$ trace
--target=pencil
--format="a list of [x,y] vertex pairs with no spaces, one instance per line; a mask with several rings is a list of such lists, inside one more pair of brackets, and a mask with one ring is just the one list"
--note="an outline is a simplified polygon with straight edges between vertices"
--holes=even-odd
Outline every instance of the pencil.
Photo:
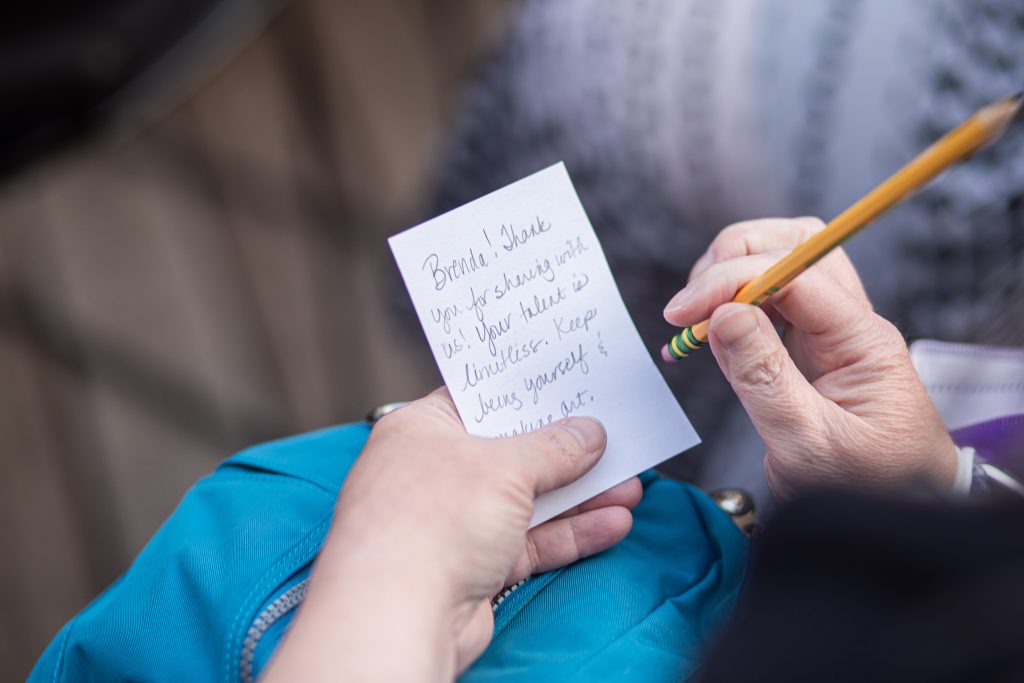
[[[835,218],[820,231],[798,246],[767,271],[741,288],[732,301],[759,306],[801,273],[896,204],[925,185],[946,168],[966,158],[1001,135],[1021,108],[1023,92],[982,108],[955,129],[951,131]],[[705,320],[682,330],[663,347],[662,356],[666,361],[675,362],[691,354],[707,342],[709,321]]]

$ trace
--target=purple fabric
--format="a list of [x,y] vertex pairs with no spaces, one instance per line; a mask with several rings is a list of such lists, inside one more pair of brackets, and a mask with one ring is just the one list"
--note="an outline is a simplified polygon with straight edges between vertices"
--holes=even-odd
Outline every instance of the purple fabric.
[[951,434],[957,445],[974,447],[982,460],[995,466],[1018,479],[1024,479],[1024,413],[1002,417],[953,430]]

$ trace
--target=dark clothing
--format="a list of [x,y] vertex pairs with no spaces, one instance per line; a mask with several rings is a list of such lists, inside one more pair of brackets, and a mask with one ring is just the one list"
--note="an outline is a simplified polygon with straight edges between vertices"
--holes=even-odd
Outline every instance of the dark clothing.
[[[167,56],[226,2],[219,0],[48,0],[0,8],[0,178],[97,126],[113,96]],[[165,82],[169,74],[164,70],[159,79]],[[150,83],[151,88],[166,83]]]
[[820,492],[781,509],[758,541],[747,588],[734,621],[707,661],[703,683],[767,681],[901,681],[1024,681],[1024,641],[1020,624],[1024,614],[1024,501],[876,499],[849,492]]

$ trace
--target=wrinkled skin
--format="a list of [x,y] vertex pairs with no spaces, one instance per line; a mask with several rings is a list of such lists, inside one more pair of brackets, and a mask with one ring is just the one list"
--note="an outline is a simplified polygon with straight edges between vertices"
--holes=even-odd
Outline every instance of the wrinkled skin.
[[[762,308],[728,302],[743,285],[755,278],[824,225],[817,218],[748,220],[725,228],[693,267],[688,285],[669,302],[664,315],[668,321],[681,327],[710,318],[709,341],[717,361],[766,444],[765,474],[773,494],[783,498],[808,485],[889,486],[920,478],[951,487],[956,472],[956,451],[944,425],[914,371],[904,340],[897,328],[874,312],[856,272],[842,249],[836,249],[786,286]],[[773,321],[784,328],[780,338]]]
[[[442,389],[386,417],[375,428],[339,497],[335,519],[315,569],[307,598],[264,680],[345,680],[416,681],[451,680],[484,650],[494,629],[489,599],[498,590],[532,573],[558,567],[609,547],[627,535],[642,490],[634,478],[549,522],[528,531],[535,496],[580,478],[604,452],[606,437],[600,424],[588,418],[572,418],[527,435],[504,440],[468,436],[446,390]],[[764,308],[728,303],[737,290],[822,226],[816,219],[770,220],[739,223],[724,230],[694,267],[689,284],[666,307],[667,320],[680,327],[711,317],[710,348],[766,443],[765,472],[773,493],[783,497],[811,484],[885,486],[923,478],[948,487],[955,477],[957,451],[913,370],[903,338],[893,326],[875,314],[846,255],[837,249],[786,287]]]

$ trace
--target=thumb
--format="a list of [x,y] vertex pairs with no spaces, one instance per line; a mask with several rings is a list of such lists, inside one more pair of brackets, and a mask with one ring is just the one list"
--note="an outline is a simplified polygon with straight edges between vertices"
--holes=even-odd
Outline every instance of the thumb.
[[604,453],[607,437],[603,426],[597,420],[587,417],[573,417],[563,419],[530,433],[503,440],[514,464],[533,486],[535,495],[569,484],[579,478],[593,467]]
[[744,406],[756,428],[768,447],[783,445],[815,428],[815,416],[821,397],[798,370],[766,314],[758,307],[747,304],[728,303],[717,308],[711,318],[709,336],[712,350],[724,374]]

